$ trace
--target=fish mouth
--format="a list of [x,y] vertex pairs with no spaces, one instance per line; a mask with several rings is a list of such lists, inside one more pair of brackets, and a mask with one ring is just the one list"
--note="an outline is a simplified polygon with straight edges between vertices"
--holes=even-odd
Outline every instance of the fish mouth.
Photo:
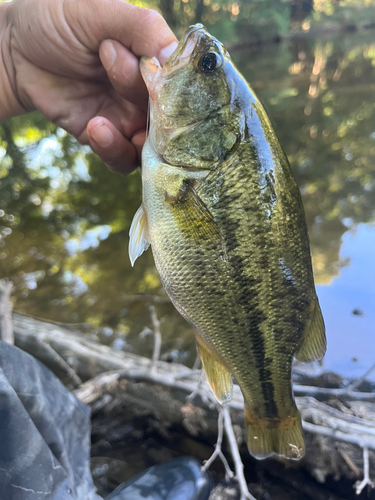
[[187,29],[176,48],[164,65],[162,69],[166,72],[174,71],[175,70],[186,65],[189,61],[190,57],[196,46],[199,39],[203,35],[210,37],[204,26],[201,24],[198,24],[191,26]]
[[196,45],[200,35],[204,32],[208,35],[203,25],[197,24],[188,28],[178,45],[166,62],[162,68],[156,57],[150,58],[142,57],[140,63],[140,69],[142,76],[150,95],[151,99],[154,97],[153,95],[157,82],[163,73],[166,73],[188,64],[191,55]]
[[160,78],[174,71],[187,65],[190,61],[192,54],[202,45],[208,47],[213,45],[217,46],[221,46],[220,42],[210,35],[202,24],[196,24],[188,28],[181,39],[177,47],[162,67],[156,57],[152,58],[141,57],[140,68],[143,79],[146,85],[151,99],[155,100],[157,96],[155,89]]
[[142,57],[140,63],[140,69],[142,77],[149,93],[151,101],[155,100],[157,96],[155,90],[156,84],[159,79],[161,75],[162,69],[158,60],[156,57],[150,58]]

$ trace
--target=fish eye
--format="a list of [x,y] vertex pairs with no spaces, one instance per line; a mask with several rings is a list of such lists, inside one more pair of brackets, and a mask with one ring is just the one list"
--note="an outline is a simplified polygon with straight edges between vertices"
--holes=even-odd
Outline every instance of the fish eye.
[[218,55],[214,52],[207,52],[201,56],[198,62],[197,66],[200,71],[204,73],[212,73],[216,68],[220,66],[221,60]]

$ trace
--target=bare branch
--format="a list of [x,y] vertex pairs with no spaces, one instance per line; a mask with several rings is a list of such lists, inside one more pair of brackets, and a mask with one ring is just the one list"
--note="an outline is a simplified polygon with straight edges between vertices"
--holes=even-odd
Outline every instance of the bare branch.
[[142,331],[139,333],[139,337],[142,341],[143,340],[149,335],[153,335],[154,334],[153,330],[152,330],[148,327],[144,327]]
[[184,378],[189,378],[194,377],[195,374],[199,375],[199,379],[201,377],[202,371],[201,369],[185,369],[187,370],[179,374],[175,375],[175,380],[180,380]]
[[357,445],[361,447],[366,447],[370,449],[375,450],[375,440],[363,435],[356,433],[352,435],[330,428],[328,428],[310,423],[303,420],[302,425],[303,429],[309,432],[325,436],[334,438],[334,439]]
[[100,375],[99,375],[93,379],[91,379],[82,384],[74,392],[77,398],[82,402],[89,405],[105,395],[106,393],[111,392],[113,388],[117,386],[120,376],[120,372],[106,372]]
[[359,469],[353,461],[348,455],[348,454],[343,451],[344,450],[339,450],[339,452],[342,457],[349,467],[354,473],[358,478],[360,475],[360,471]]
[[160,322],[157,316],[155,306],[151,305],[149,308],[150,315],[153,327],[153,330],[147,327],[146,327],[140,332],[139,337],[142,339],[148,335],[152,334],[154,338],[154,343],[153,352],[150,365],[150,371],[153,372],[155,368],[156,364],[160,357],[161,346],[162,342],[162,337],[160,329]]
[[347,431],[352,433],[357,427],[360,431],[375,435],[375,420],[367,420],[334,408],[309,396],[297,398],[298,407],[304,419],[307,420],[311,417],[315,423],[315,417],[325,418],[326,417],[332,417],[335,419],[335,423],[334,427],[337,427],[337,419],[354,425]]
[[64,358],[59,355],[50,345],[40,339],[36,339],[42,351],[44,350],[49,356],[52,361],[68,376],[75,387],[81,386],[82,381],[73,368],[66,362]]
[[333,389],[320,387],[310,386],[305,386],[301,385],[293,384],[293,390],[295,395],[307,395],[317,397],[325,396],[345,399],[349,399],[357,401],[368,401],[375,402],[375,393],[371,392],[362,392],[348,391],[347,388],[343,389]]
[[151,305],[149,308],[151,319],[153,325],[154,339],[154,346],[152,358],[151,363],[151,371],[153,371],[156,363],[160,357],[161,346],[162,342],[162,338],[160,328],[160,322],[157,316],[155,306]]
[[214,399],[211,392],[206,384],[204,384],[206,381],[205,376],[202,369],[200,372],[200,377],[198,382],[196,386],[192,392],[186,398],[189,402],[193,401],[196,396],[199,395],[203,403],[207,405],[210,408],[214,408],[216,404],[216,400]]
[[197,352],[196,358],[193,365],[192,370],[195,370],[200,368],[201,366],[201,360],[199,355]]
[[141,295],[128,295],[122,294],[121,299],[130,302],[128,303],[143,301],[157,303],[157,304],[162,303],[171,303],[169,298],[165,297],[147,294]]
[[374,483],[370,480],[369,473],[369,457],[368,448],[364,446],[363,451],[364,473],[364,477],[362,481],[357,481],[356,485],[355,483],[356,494],[359,495],[367,484],[371,488],[375,488],[375,487]]
[[204,471],[208,470],[210,466],[218,456],[220,458],[224,466],[225,470],[225,477],[227,481],[232,478],[234,475],[230,468],[228,463],[221,449],[223,436],[223,417],[224,419],[223,413],[221,405],[218,409],[218,432],[217,443],[215,444],[215,448],[213,453],[209,459],[205,462],[202,468]]
[[0,280],[0,339],[10,344],[14,344],[14,339],[12,319],[12,304],[10,300],[10,296],[13,286],[12,282],[5,280]]
[[237,442],[234,433],[230,415],[230,411],[227,404],[224,404],[222,410],[224,418],[224,426],[226,435],[228,440],[233,461],[235,466],[235,470],[236,478],[238,482],[240,490],[241,495],[240,500],[257,500],[250,493],[247,486],[243,471],[244,466],[242,461],[240,455]]
[[375,362],[364,374],[363,376],[357,379],[352,382],[347,386],[345,388],[346,391],[350,392],[357,388],[375,369]]

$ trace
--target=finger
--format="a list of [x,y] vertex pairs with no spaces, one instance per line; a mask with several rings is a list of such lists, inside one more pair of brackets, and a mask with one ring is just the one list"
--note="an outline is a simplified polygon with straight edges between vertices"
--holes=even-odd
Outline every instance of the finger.
[[100,59],[103,65],[106,70],[111,83],[114,88],[119,95],[125,97],[129,101],[146,111],[148,100],[148,93],[139,69],[139,61],[136,56],[120,43],[114,40],[106,40],[101,43],[99,50]]
[[114,171],[124,173],[129,173],[137,167],[139,163],[138,158],[138,149],[128,140],[122,134],[110,121],[103,117],[95,117],[87,124],[87,134],[90,145],[94,152]]
[[[137,56],[157,57],[163,65],[171,49],[170,45],[176,43],[176,38],[163,17],[154,10],[137,7],[120,0],[88,0],[84,2],[78,2],[74,0],[65,0],[64,12],[67,18],[68,25],[72,27],[75,37],[92,50],[97,51],[101,42],[107,39],[117,40]],[[86,22],[82,30],[82,20]]]
[[140,130],[139,132],[135,133],[133,137],[132,138],[132,143],[134,146],[137,152],[138,158],[141,159],[142,157],[142,151],[144,143],[145,143],[147,134],[146,135],[146,130]]
[[96,115],[106,119],[123,135],[130,141],[136,132],[142,130],[146,130],[147,120],[147,116],[145,112],[138,107],[126,100],[120,98],[114,99],[110,97],[96,113]]

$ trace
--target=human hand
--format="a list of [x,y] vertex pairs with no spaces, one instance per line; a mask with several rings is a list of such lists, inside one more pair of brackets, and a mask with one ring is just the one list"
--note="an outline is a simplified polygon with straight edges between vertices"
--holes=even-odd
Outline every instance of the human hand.
[[0,5],[0,74],[3,73],[0,89],[0,120],[37,109],[50,120],[71,133],[83,144],[89,143],[94,151],[114,170],[128,172],[140,164],[140,154],[145,138],[146,117],[148,94],[139,70],[139,56],[157,57],[163,64],[176,46],[176,39],[163,18],[155,11],[139,8],[120,0],[16,0],[11,3]]

